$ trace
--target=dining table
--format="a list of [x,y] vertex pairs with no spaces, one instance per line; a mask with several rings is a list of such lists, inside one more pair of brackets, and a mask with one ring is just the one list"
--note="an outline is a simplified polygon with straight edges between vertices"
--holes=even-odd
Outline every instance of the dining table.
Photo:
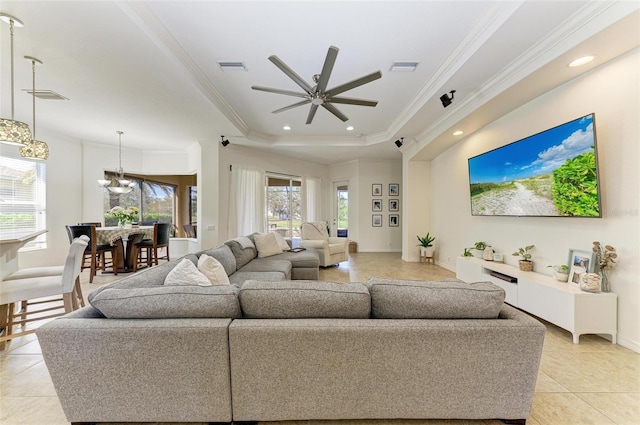
[[133,271],[133,248],[135,244],[140,242],[144,239],[153,239],[154,226],[127,227],[123,228],[116,226],[110,226],[106,227],[96,227],[96,245],[107,245],[116,246],[118,250],[118,273]]

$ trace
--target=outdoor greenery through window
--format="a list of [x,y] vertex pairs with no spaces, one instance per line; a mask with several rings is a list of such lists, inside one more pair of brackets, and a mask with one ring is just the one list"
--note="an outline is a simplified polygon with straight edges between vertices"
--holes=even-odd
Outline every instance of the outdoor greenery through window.
[[267,192],[266,201],[267,219],[268,231],[280,233],[284,238],[296,238],[300,237],[300,228],[302,219],[301,206],[301,178],[297,177],[267,174],[266,181],[266,188]]
[[[46,165],[42,162],[9,157],[2,155],[0,159],[0,233],[7,234],[18,232],[33,232],[46,229]],[[25,245],[21,250],[38,249],[46,249],[46,237],[44,233]]]
[[[136,183],[132,191],[124,194],[116,194],[109,191],[105,188],[104,208],[105,214],[105,226],[117,226],[119,221],[108,212],[115,206],[121,206],[125,208],[130,206],[134,206],[138,207],[140,211],[138,220],[141,225],[152,225],[156,222],[161,223],[175,223],[174,216],[176,205],[176,188],[174,185],[139,179],[132,176],[126,176],[124,177]],[[113,174],[106,171],[104,179],[109,179]]]

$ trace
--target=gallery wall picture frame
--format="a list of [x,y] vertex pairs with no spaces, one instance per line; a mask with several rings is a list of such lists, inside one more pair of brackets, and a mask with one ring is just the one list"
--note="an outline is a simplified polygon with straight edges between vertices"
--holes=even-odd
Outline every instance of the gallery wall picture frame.
[[397,214],[390,214],[389,217],[389,227],[399,227],[399,215]]
[[382,215],[380,214],[373,214],[372,217],[372,227],[382,227]]
[[399,196],[399,184],[393,183],[391,184],[389,184],[389,196]]
[[595,254],[593,251],[574,249],[570,249],[569,254],[568,265],[570,270],[569,275],[568,283],[577,287],[579,287],[580,281],[582,274],[594,272],[595,267]]
[[382,184],[372,184],[372,196],[382,196]]
[[399,211],[399,200],[397,199],[389,199],[389,211],[391,212],[395,212]]
[[377,212],[382,212],[382,199],[373,199],[372,202],[372,211]]

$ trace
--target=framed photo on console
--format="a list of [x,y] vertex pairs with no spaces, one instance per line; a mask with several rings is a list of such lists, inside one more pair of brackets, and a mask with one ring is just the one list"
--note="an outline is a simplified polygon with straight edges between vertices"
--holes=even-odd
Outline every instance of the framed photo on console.
[[382,184],[372,184],[372,196],[382,196]]
[[372,227],[382,227],[382,215],[380,214],[373,214],[372,217]]
[[595,271],[595,265],[594,252],[574,249],[569,249],[569,270],[570,270],[568,283],[579,287],[580,281],[582,274]]

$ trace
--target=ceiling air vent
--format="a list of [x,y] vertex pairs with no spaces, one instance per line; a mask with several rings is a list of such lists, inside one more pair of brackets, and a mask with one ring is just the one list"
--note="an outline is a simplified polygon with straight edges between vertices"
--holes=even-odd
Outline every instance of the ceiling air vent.
[[35,93],[32,89],[21,89],[28,94],[31,95],[35,94],[35,96],[40,99],[51,100],[69,100],[69,99],[51,90],[35,90]]
[[420,62],[393,62],[392,67],[391,65],[390,71],[395,72],[411,72],[415,71],[419,63]]
[[246,71],[246,69],[245,65],[241,62],[218,62],[219,65],[223,71]]

